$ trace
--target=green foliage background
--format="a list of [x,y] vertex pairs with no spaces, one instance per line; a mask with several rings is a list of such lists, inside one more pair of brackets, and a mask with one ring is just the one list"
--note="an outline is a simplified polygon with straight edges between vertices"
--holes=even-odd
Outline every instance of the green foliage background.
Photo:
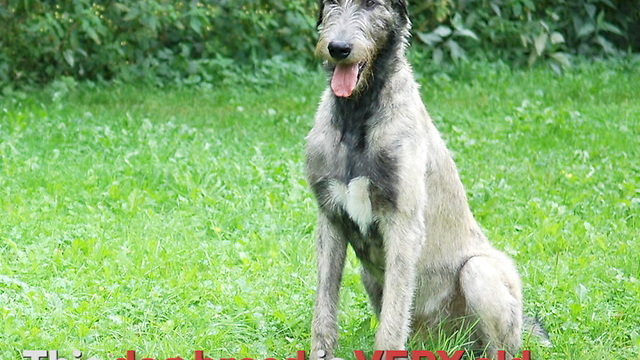
[[[316,0],[199,0],[195,1],[165,0],[66,0],[53,2],[41,0],[0,0],[0,83],[45,83],[64,76],[76,79],[136,81],[144,80],[212,83],[248,69],[273,68],[292,63],[305,65],[313,62],[312,50],[315,34]],[[429,54],[436,63],[464,61],[467,57],[478,57],[492,60],[500,59],[516,66],[543,62],[558,70],[569,65],[575,55],[591,58],[618,56],[627,53],[640,51],[640,7],[635,0],[428,0],[424,1],[412,0],[410,4],[416,39],[413,51]]]

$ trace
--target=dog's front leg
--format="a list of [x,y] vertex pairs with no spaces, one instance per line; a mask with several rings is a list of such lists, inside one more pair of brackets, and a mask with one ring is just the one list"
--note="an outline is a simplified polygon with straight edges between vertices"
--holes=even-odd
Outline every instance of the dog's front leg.
[[321,211],[318,221],[316,239],[316,249],[318,276],[317,289],[312,327],[312,335],[310,359],[316,359],[323,354],[319,353],[320,350],[324,351],[324,359],[333,359],[333,354],[337,341],[337,311],[339,300],[339,293],[345,258],[347,245],[345,240]]
[[395,219],[384,225],[383,234],[385,252],[385,270],[383,291],[382,308],[380,316],[380,324],[376,334],[375,343],[376,350],[404,350],[410,331],[412,306],[416,284],[417,261],[421,248],[424,224],[420,221],[415,219],[408,219],[404,221]]

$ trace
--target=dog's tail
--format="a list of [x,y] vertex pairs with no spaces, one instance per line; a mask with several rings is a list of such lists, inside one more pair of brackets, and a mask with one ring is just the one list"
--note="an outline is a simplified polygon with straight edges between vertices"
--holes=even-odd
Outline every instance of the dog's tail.
[[523,334],[527,337],[532,337],[536,339],[541,346],[548,347],[552,347],[553,345],[550,338],[548,333],[544,327],[541,320],[537,316],[533,317],[527,316],[525,315],[523,320]]

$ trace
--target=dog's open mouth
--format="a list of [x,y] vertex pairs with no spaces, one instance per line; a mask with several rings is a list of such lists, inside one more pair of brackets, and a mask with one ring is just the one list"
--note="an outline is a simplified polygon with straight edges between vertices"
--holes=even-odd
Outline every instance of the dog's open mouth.
[[360,75],[366,64],[364,61],[360,63],[346,64],[340,63],[336,64],[331,81],[331,87],[335,95],[339,97],[349,97],[353,92],[360,77]]

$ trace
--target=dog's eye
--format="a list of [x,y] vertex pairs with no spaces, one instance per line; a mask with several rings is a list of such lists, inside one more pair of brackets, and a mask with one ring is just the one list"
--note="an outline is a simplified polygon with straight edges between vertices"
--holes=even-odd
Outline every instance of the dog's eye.
[[365,0],[365,4],[366,8],[370,9],[376,6],[377,5],[377,1],[375,0]]
[[326,4],[331,5],[338,5],[338,0],[325,0]]

